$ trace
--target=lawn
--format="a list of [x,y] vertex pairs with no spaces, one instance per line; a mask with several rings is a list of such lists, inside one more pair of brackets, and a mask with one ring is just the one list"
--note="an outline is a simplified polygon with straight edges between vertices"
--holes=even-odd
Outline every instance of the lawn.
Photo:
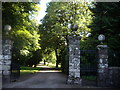
[[40,68],[36,67],[35,68],[33,67],[27,67],[21,66],[20,69],[20,75],[31,74],[39,71]]
[[[49,62],[48,67],[52,68],[56,68],[56,64],[50,63]],[[58,65],[58,68],[61,68],[61,65]]]
[[[39,71],[40,69],[40,67],[29,67],[21,66],[20,69],[20,75],[31,74],[32,74]],[[57,66],[55,64],[49,63],[47,66],[51,68],[55,68]],[[58,65],[58,69],[59,68],[62,66]],[[43,66],[44,66],[44,65],[43,64]],[[45,64],[45,66],[46,66],[46,65]]]
[[95,81],[96,80],[96,76],[81,76],[82,79]]

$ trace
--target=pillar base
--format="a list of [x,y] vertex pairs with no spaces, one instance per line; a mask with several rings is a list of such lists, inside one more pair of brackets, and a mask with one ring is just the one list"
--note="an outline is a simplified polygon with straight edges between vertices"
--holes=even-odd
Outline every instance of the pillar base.
[[68,77],[67,82],[67,84],[77,84],[81,85],[82,84],[82,80],[83,79],[79,78]]
[[2,82],[3,84],[10,83],[10,75],[3,75],[2,78]]

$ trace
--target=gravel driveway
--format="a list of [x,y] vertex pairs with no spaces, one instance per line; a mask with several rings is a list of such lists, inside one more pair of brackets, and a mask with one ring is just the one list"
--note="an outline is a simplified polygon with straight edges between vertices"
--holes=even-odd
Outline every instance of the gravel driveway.
[[[70,85],[66,84],[66,82],[67,76],[64,74],[60,72],[52,72],[42,71],[44,72],[39,72],[26,76],[22,77],[19,81],[15,82],[12,82],[8,84],[3,84],[3,88],[79,88],[82,86],[78,85]],[[83,80],[83,86],[81,87],[93,87],[95,86],[95,82],[91,82],[89,81]]]

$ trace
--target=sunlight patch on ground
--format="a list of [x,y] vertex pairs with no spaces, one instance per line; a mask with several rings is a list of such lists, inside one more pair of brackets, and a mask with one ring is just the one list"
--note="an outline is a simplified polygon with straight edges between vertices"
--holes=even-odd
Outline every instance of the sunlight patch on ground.
[[47,66],[38,66],[36,67],[43,68],[50,68]]
[[41,70],[38,72],[61,72],[61,70]]

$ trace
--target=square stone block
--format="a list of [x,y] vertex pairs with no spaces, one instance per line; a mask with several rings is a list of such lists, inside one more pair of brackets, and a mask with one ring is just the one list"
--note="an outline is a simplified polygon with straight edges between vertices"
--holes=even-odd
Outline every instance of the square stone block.
[[4,59],[3,55],[0,55],[0,60]]
[[74,83],[74,84],[78,84],[81,85],[82,83],[82,79],[78,78],[75,78]]
[[7,44],[6,43],[3,47],[3,49],[11,49],[13,47],[11,45]]
[[104,73],[104,70],[102,69],[98,69],[98,73]]
[[4,55],[4,59],[11,59],[11,55]]
[[69,66],[69,69],[70,71],[74,69],[73,68],[72,66]]
[[102,58],[100,59],[104,58],[108,58],[108,55],[106,54],[99,54],[99,58]]
[[10,70],[10,65],[3,65],[2,68],[2,70]]
[[3,63],[3,60],[0,60],[0,65],[4,64]]
[[69,78],[67,80],[67,84],[72,84],[72,82],[73,80]]
[[10,71],[4,70],[3,73],[3,75],[10,75]]
[[11,51],[9,50],[4,50],[3,53],[3,55],[11,55]]
[[10,65],[11,64],[11,60],[5,60],[3,61],[4,65]]
[[80,73],[75,73],[75,77],[81,78],[80,77]]
[[11,44],[13,42],[9,39],[5,39],[4,42],[4,44]]

